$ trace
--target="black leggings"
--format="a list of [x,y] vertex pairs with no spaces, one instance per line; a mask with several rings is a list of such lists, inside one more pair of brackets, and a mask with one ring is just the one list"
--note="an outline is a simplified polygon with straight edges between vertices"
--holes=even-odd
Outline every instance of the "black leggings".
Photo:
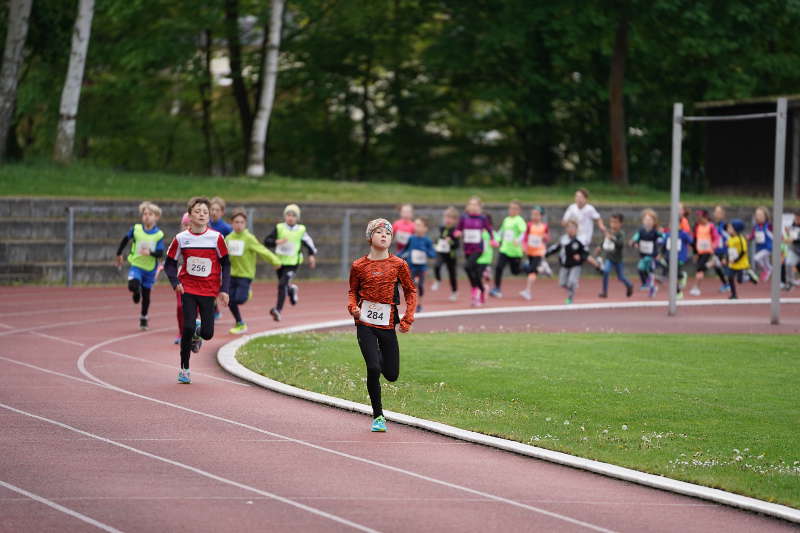
[[457,292],[457,259],[449,253],[438,253],[434,267],[434,273],[436,281],[439,282],[442,280],[441,273],[442,264],[446,266],[448,273],[452,292]]
[[248,278],[231,276],[229,308],[238,324],[243,322],[239,309],[239,306],[244,304],[249,298],[250,287],[252,280]]
[[392,382],[396,381],[399,375],[399,349],[395,330],[374,328],[361,324],[357,324],[357,339],[367,367],[367,387],[373,411],[373,417],[382,416],[380,377],[382,373],[386,380]]
[[416,271],[412,270],[412,278],[416,284],[418,298],[420,299],[424,296],[424,292],[425,276],[426,272],[423,270],[418,270]]
[[499,253],[498,259],[495,270],[495,287],[500,290],[502,281],[502,277],[504,268],[508,263],[512,275],[519,275],[521,271],[521,258],[508,256],[502,253]]
[[151,299],[151,289],[141,287],[138,279],[131,279],[128,283],[128,287],[131,292],[140,292],[141,296],[141,317],[147,317],[149,310],[150,303]]
[[464,267],[470,282],[471,288],[479,288],[483,292],[482,277],[482,273],[485,267],[486,266],[477,263],[478,258],[482,255],[482,251],[478,251],[466,256],[466,263]]
[[212,338],[214,333],[214,310],[215,298],[211,296],[203,296],[187,293],[183,293],[181,298],[183,313],[183,321],[184,325],[180,348],[181,369],[189,369],[189,362],[192,342],[195,332],[195,323],[199,309],[201,321],[200,335],[203,339],[208,340]]
[[275,272],[279,280],[278,287],[276,309],[280,312],[283,308],[290,284],[296,274],[299,265],[283,265]]

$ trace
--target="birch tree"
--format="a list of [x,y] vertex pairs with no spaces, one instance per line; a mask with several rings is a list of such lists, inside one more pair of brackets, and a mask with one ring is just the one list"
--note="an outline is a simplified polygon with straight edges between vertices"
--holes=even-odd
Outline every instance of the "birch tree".
[[262,70],[266,73],[263,79],[263,89],[260,93],[257,111],[252,129],[247,171],[247,176],[258,177],[264,176],[265,171],[265,162],[267,131],[275,96],[275,91],[278,72],[278,60],[281,37],[283,15],[285,0],[271,0],[271,9],[267,49],[264,55]]
[[10,0],[7,28],[7,32],[0,76],[0,161],[4,160],[8,133],[12,125],[20,69],[23,58],[23,51],[28,31],[32,0]]
[[94,0],[79,0],[78,12],[75,22],[72,38],[70,58],[66,77],[62,92],[59,111],[59,119],[53,157],[58,162],[67,163],[72,159],[74,146],[77,115],[91,30],[92,19],[94,12]]

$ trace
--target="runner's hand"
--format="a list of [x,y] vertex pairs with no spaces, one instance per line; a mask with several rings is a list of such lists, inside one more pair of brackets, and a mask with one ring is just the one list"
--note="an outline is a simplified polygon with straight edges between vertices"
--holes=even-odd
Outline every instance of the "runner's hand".
[[316,259],[314,255],[310,255],[308,259],[310,268],[314,269],[315,267],[316,269]]
[[229,302],[229,294],[225,292],[220,292],[217,296],[217,300],[218,304],[223,306],[227,306]]
[[121,267],[123,263],[123,259],[122,255],[117,255],[114,262],[117,268],[119,268]]
[[402,321],[399,325],[400,332],[403,333],[407,333],[410,331],[411,327],[410,325],[406,326]]
[[351,315],[352,316],[356,319],[359,319],[360,317],[360,311],[357,307],[354,311],[349,311]]
[[184,294],[184,290],[182,286],[183,285],[179,283],[174,289],[176,293],[180,295]]

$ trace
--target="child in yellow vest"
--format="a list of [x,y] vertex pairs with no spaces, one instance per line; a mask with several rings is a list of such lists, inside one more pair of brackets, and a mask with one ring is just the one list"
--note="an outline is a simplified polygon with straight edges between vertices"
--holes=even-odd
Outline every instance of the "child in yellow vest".
[[138,224],[134,224],[122,239],[118,247],[115,261],[117,268],[121,267],[123,260],[122,254],[126,245],[132,241],[131,248],[127,258],[130,265],[128,276],[128,288],[132,295],[133,302],[138,305],[141,300],[140,329],[145,330],[149,328],[148,315],[152,287],[155,282],[158,264],[158,259],[164,255],[165,248],[163,240],[164,234],[156,225],[161,215],[161,210],[156,204],[145,201],[138,206],[142,222]]
[[298,286],[292,282],[300,265],[303,261],[303,249],[307,251],[309,265],[312,269],[316,267],[316,260],[315,255],[317,251],[313,241],[303,224],[299,224],[301,209],[295,204],[288,204],[284,210],[284,222],[277,224],[273,230],[264,240],[264,245],[269,248],[273,248],[281,263],[280,267],[276,272],[279,280],[276,306],[269,311],[275,321],[280,321],[285,299],[288,295],[291,304],[296,305],[298,298]]
[[745,226],[742,220],[738,219],[734,219],[728,224],[727,229],[729,236],[727,243],[727,257],[726,261],[731,292],[729,299],[738,299],[736,286],[736,282],[743,283],[745,276],[753,283],[757,283],[757,279],[753,276],[749,276],[750,265],[748,255],[747,238],[743,235]]

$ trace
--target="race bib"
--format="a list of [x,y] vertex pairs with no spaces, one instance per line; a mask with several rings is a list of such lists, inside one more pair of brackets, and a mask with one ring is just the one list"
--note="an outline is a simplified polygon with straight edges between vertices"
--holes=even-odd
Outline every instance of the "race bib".
[[800,229],[796,228],[794,228],[790,230],[789,235],[791,240],[794,241],[798,240],[800,237]]
[[534,248],[538,248],[542,246],[543,242],[543,240],[541,236],[535,235],[529,235],[528,240],[528,246]]
[[763,231],[756,231],[755,234],[755,239],[756,243],[761,244],[765,243],[766,241],[766,233]]
[[435,245],[435,250],[440,253],[449,253],[451,249],[450,242],[444,238],[440,238],[437,242],[436,247]]
[[186,261],[186,270],[189,275],[197,277],[207,277],[211,274],[212,264],[211,259],[201,257],[191,256]]
[[391,304],[377,303],[363,300],[360,309],[360,315],[359,320],[366,323],[382,326],[388,326],[389,324],[391,309]]
[[712,252],[712,247],[711,240],[707,239],[699,239],[697,243],[697,250],[699,253]]
[[407,244],[410,238],[411,234],[408,232],[402,231],[398,231],[395,237],[396,242],[404,246]]
[[515,232],[512,230],[506,230],[503,232],[502,239],[505,242],[513,242],[516,240],[515,236]]
[[294,256],[297,252],[296,244],[290,240],[285,242],[277,245],[275,250],[278,255],[289,256]]
[[611,252],[615,250],[616,246],[614,241],[610,239],[606,238],[605,238],[603,242],[602,247],[603,250]]
[[654,242],[652,241],[639,241],[639,248],[640,252],[646,255],[652,254],[654,249]]
[[728,248],[728,258],[730,262],[736,262],[739,258],[739,253],[738,249],[734,248]]
[[475,244],[481,242],[481,229],[465,229],[463,233],[464,235],[464,242],[468,244]]
[[144,252],[142,251],[147,250],[151,253],[155,251],[157,243],[152,241],[143,241],[145,242],[138,243],[139,256],[140,255]]
[[244,254],[245,246],[245,242],[241,240],[231,240],[226,243],[228,249],[229,255],[234,256],[241,256]]
[[427,254],[422,250],[415,250],[417,249],[411,251],[411,263],[414,265],[425,265],[427,262]]

